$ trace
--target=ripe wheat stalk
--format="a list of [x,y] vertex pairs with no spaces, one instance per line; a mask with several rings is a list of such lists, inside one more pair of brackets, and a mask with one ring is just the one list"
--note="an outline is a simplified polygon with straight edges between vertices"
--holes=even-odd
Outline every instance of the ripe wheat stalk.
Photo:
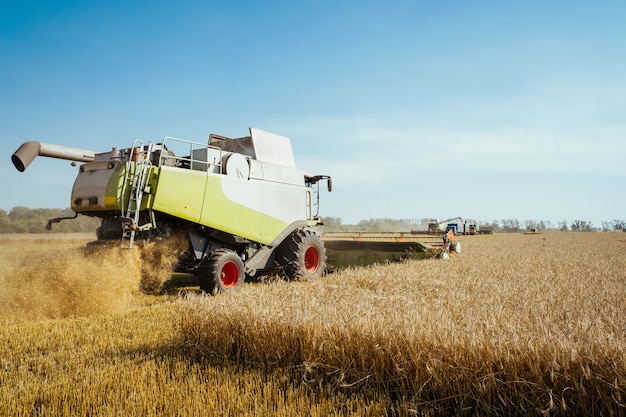
[[613,234],[586,235],[572,233],[529,236],[495,236],[463,239],[464,252],[446,262],[438,260],[418,261],[341,271],[314,282],[249,286],[243,291],[218,297],[190,297],[181,302],[177,326],[178,342],[189,352],[226,363],[236,363],[262,369],[293,368],[304,382],[330,390],[373,390],[401,398],[419,409],[462,410],[493,414],[515,414],[564,412],[581,413],[626,413],[626,259],[621,255],[626,245]]

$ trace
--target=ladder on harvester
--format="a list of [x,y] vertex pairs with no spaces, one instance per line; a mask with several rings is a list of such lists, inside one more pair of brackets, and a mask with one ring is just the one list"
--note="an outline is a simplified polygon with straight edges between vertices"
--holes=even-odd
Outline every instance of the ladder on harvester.
[[[125,211],[121,214],[125,222],[124,232],[123,236],[129,239],[129,249],[131,249],[136,235],[137,230],[141,230],[153,227],[154,223],[153,215],[150,210],[150,222],[140,226],[139,223],[142,199],[148,182],[150,169],[152,165],[151,158],[154,144],[150,141],[144,151],[143,142],[137,140],[133,143],[131,159],[135,164],[129,163],[129,167],[127,170],[124,185],[129,184],[131,185],[128,204]],[[124,208],[122,203],[122,210]]]

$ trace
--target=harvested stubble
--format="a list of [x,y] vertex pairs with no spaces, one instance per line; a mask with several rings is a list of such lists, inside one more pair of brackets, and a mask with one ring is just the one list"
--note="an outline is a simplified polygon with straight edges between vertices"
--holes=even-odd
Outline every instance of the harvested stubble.
[[333,392],[349,391],[385,395],[403,405],[395,409],[431,412],[521,415],[562,413],[579,415],[626,414],[626,283],[626,245],[618,234],[573,234],[513,235],[464,238],[463,253],[446,262],[432,260],[341,271],[314,282],[246,286],[242,291],[217,297],[189,297],[181,302],[176,328],[177,342],[188,354],[212,359],[213,363],[271,371],[277,368],[289,369],[292,377]]
[[[69,416],[86,415],[109,416],[133,416],[266,415],[290,417],[296,415],[323,416],[334,415],[383,416],[390,405],[386,398],[367,399],[359,395],[343,394],[329,396],[310,391],[308,386],[288,378],[280,367],[268,372],[236,364],[227,367],[214,365],[208,361],[189,358],[172,339],[173,317],[178,317],[180,304],[174,295],[147,296],[139,292],[140,280],[147,272],[148,287],[169,276],[177,247],[177,239],[168,239],[164,246],[137,247],[131,252],[113,247],[83,247],[91,238],[35,239],[7,239],[0,237],[0,416]],[[139,263],[147,259],[152,264]]]
[[3,307],[0,313],[0,318],[22,319],[26,320],[127,312],[134,304],[133,295],[140,287],[146,292],[157,292],[162,283],[172,275],[171,271],[181,247],[178,237],[144,247],[139,246],[133,251],[124,250],[117,242],[107,245],[86,246],[86,242],[94,240],[86,237],[59,239],[43,238],[28,240],[24,234],[22,239],[0,238],[0,303]]
[[386,409],[379,403],[369,404],[354,396],[322,397],[309,394],[306,388],[285,378],[279,370],[269,373],[238,367],[214,367],[179,354],[170,343],[171,315],[176,313],[174,303],[159,303],[125,315],[97,316],[7,325],[0,328],[0,415],[5,416],[195,416],[268,416],[289,417],[297,415],[321,416],[336,415],[383,415]]

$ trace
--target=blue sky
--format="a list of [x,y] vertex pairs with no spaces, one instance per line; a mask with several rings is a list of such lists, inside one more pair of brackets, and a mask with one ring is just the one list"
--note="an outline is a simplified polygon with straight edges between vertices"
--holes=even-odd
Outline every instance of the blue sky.
[[131,146],[133,139],[160,141],[166,135],[204,142],[211,132],[235,137],[245,135],[250,125],[291,138],[297,165],[308,173],[333,175],[334,192],[322,196],[321,216],[340,217],[345,224],[381,217],[412,219],[461,216],[486,221],[501,219],[564,221],[587,220],[600,227],[601,222],[626,218],[626,4],[622,1],[431,2],[421,1],[178,1],[25,1],[0,5],[0,136],[5,163],[0,163],[1,210],[17,206],[69,208],[70,190],[77,171],[66,161],[38,157],[24,174],[14,170],[9,156],[25,141],[33,140],[99,151]]

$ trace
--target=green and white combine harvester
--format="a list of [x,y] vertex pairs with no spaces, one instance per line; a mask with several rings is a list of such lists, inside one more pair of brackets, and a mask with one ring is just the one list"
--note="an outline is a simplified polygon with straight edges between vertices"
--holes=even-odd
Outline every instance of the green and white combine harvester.
[[[203,290],[211,294],[237,289],[246,278],[278,272],[289,279],[312,279],[320,277],[328,267],[343,267],[404,259],[446,256],[448,252],[461,249],[452,235],[437,239],[406,233],[318,233],[315,227],[321,225],[319,210],[320,182],[326,181],[329,192],[332,188],[331,176],[324,175],[310,175],[296,168],[289,138],[250,127],[248,136],[233,139],[211,133],[207,144],[167,137],[159,143],[136,141],[128,148],[117,148],[101,153],[32,141],[24,143],[12,156],[13,165],[22,173],[37,155],[82,162],[71,193],[71,209],[77,214],[101,218],[101,225],[97,231],[98,241],[121,241],[125,247],[132,248],[134,243],[165,239],[171,236],[185,234],[188,248],[184,248],[173,272],[191,273],[196,275]],[[48,226],[65,218],[49,220]]]

